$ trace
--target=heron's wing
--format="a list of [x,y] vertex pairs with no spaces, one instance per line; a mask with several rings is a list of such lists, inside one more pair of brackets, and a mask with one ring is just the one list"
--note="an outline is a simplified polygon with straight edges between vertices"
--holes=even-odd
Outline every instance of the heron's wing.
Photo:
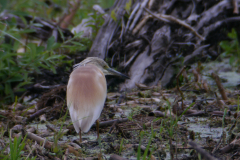
[[87,66],[83,66],[76,69],[71,73],[67,88],[67,103],[72,121],[75,129],[78,133],[80,127],[83,132],[88,132],[92,125],[99,117],[103,108],[106,97],[107,88],[106,85],[106,80],[104,75],[100,69],[93,65],[85,65]]

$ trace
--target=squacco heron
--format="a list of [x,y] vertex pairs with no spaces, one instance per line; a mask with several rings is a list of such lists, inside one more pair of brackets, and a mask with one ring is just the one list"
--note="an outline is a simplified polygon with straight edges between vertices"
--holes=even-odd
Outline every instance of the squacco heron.
[[88,132],[95,121],[96,121],[97,135],[99,139],[99,124],[98,119],[103,109],[105,101],[107,94],[107,86],[106,82],[105,75],[114,75],[119,76],[124,78],[128,78],[127,76],[109,67],[107,63],[103,60],[99,58],[95,57],[90,57],[77,64],[73,66],[74,69],[70,76],[67,87],[67,104],[72,122],[76,131],[79,135],[80,141],[81,143],[81,132]]

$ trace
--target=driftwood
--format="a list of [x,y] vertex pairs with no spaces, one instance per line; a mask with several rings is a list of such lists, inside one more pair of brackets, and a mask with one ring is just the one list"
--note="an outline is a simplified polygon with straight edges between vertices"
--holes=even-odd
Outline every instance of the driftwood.
[[114,154],[112,154],[109,159],[110,160],[128,160],[118,155]]
[[226,30],[230,31],[232,28],[240,25],[240,17],[236,17],[239,7],[239,0],[233,2],[228,0],[218,1],[204,1],[200,0],[196,1],[174,1],[165,0],[161,1],[155,0],[136,0],[132,5],[129,14],[125,11],[127,0],[117,0],[109,14],[113,12],[115,13],[117,21],[114,21],[110,15],[99,31],[97,36],[93,43],[91,50],[88,56],[96,56],[105,59],[109,59],[112,65],[119,66],[127,72],[131,79],[127,80],[121,85],[121,89],[130,88],[135,87],[135,83],[143,83],[150,86],[157,84],[160,80],[163,86],[168,85],[175,76],[184,65],[189,65],[201,60],[205,60],[210,57],[214,59],[220,54],[216,49],[219,42],[227,38],[227,34]]
[[218,159],[212,156],[206,151],[203,149],[198,145],[196,145],[198,144],[192,141],[189,141],[189,144],[199,153],[206,159],[211,160],[216,160]]
[[[47,140],[32,133],[24,131],[23,129],[22,131],[22,135],[27,137],[29,139],[37,142],[38,144],[43,145],[43,147],[51,150],[55,147],[57,146],[54,146],[54,143]],[[56,145],[59,147],[68,149],[68,152],[71,153],[72,153],[77,156],[80,156],[80,152],[74,149],[75,148],[69,145],[64,144],[58,145],[60,144]]]
[[[106,56],[108,48],[108,46],[114,34],[116,29],[118,28],[118,24],[109,16],[103,25],[100,29],[99,32],[103,34],[98,34],[95,39],[91,48],[89,55],[90,56],[100,57],[100,58],[104,59]],[[115,2],[114,6],[117,17],[116,16],[117,21],[120,20],[124,13],[124,8],[127,2],[127,0],[121,0]]]

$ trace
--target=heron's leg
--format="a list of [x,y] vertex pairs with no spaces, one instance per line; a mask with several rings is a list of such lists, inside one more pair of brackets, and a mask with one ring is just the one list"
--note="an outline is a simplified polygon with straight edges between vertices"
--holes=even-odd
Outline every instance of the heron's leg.
[[81,128],[79,128],[79,138],[80,144],[82,141],[81,132]]
[[99,139],[99,120],[96,120],[96,124],[97,134],[97,139]]

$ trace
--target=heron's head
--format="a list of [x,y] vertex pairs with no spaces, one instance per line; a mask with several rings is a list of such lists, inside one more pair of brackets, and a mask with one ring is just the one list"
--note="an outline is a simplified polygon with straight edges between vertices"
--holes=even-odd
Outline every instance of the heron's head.
[[88,64],[94,65],[98,67],[103,73],[105,75],[112,75],[119,76],[124,78],[129,79],[129,77],[109,67],[107,63],[103,60],[99,58],[95,57],[89,57],[85,59],[79,63],[74,65],[73,68],[75,69],[79,67],[84,66]]

